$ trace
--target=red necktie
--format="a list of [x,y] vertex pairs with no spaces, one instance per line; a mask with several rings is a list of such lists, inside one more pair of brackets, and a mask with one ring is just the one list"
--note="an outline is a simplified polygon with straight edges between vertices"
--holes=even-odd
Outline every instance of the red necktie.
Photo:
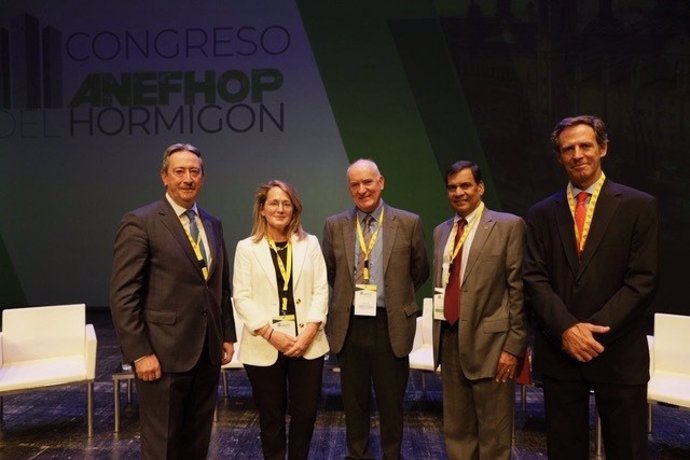
[[[460,274],[461,268],[462,250],[458,250],[457,254],[451,262],[448,283],[445,290],[444,299],[444,315],[448,323],[452,326],[458,321],[460,306]],[[461,219],[457,222],[456,229],[455,242],[453,246],[453,250],[458,245],[466,224],[466,219]]]
[[581,243],[585,220],[586,214],[586,201],[589,195],[587,192],[580,192],[576,197],[575,220],[578,236],[577,244],[578,254],[580,251]]

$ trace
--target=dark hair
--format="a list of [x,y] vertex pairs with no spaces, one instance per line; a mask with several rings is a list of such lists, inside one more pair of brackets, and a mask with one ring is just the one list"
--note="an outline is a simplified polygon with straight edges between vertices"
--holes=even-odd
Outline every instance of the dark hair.
[[[191,144],[187,143],[175,143],[166,148],[163,157],[161,171],[166,172],[168,168],[169,164],[169,157],[173,154],[180,151],[188,151],[194,154],[201,159],[201,153],[198,148]],[[203,160],[202,162],[202,174],[203,172]]]
[[564,129],[583,124],[591,127],[594,131],[597,143],[600,147],[604,147],[609,141],[606,126],[602,119],[594,115],[579,115],[581,116],[568,117],[563,119],[556,124],[551,135],[551,140],[553,148],[556,153],[560,153],[560,145],[559,136]]
[[466,160],[462,160],[454,163],[449,166],[446,171],[445,176],[445,185],[447,185],[449,177],[464,169],[470,169],[473,175],[474,180],[478,184],[482,181],[481,172],[479,166],[475,163],[471,161]]

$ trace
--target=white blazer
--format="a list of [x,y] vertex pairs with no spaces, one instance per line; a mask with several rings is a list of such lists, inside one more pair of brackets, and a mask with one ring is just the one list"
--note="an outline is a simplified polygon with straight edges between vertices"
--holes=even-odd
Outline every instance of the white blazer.
[[[233,279],[233,293],[234,307],[238,317],[244,325],[239,351],[239,360],[246,365],[267,366],[274,364],[278,357],[278,350],[262,337],[254,332],[272,321],[279,311],[279,295],[275,269],[270,252],[271,250],[265,238],[255,244],[250,237],[238,242],[235,253]],[[328,352],[329,348],[324,330],[328,309],[328,285],[325,262],[317,238],[311,234],[301,241],[294,234],[291,240],[293,261],[292,276],[294,303],[298,331],[302,331],[308,322],[321,322],[320,327],[312,343],[303,355],[304,359],[313,359],[322,356]]]

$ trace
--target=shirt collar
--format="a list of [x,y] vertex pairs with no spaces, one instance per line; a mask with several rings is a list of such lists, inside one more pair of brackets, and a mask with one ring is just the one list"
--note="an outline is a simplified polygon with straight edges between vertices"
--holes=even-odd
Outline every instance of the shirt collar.
[[384,205],[384,203],[382,199],[381,199],[377,208],[370,213],[367,213],[362,211],[357,208],[355,208],[357,212],[357,217],[360,222],[368,215],[371,215],[374,221],[377,222],[377,220],[380,215],[381,210]]
[[475,209],[466,216],[464,217],[461,216],[456,213],[454,216],[453,221],[455,223],[464,218],[466,221],[468,223],[474,220],[480,207],[480,205],[478,205]]
[[577,187],[571,182],[568,183],[568,187],[572,190],[572,196],[575,197],[581,192],[585,192],[589,194],[590,196],[593,195],[594,191],[595,191],[598,180],[597,180],[584,190]]
[[[177,204],[167,192],[166,192],[165,196],[167,200],[172,207],[177,216],[180,217],[184,214],[185,214],[188,209],[181,206]],[[196,203],[189,209],[195,210],[194,211],[197,216],[199,215],[198,210]]]

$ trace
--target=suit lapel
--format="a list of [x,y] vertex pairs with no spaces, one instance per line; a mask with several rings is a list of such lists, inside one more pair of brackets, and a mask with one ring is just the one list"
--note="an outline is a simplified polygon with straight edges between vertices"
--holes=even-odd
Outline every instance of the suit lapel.
[[434,286],[438,287],[442,287],[442,274],[444,258],[444,252],[451,232],[454,224],[453,218],[452,218],[443,223],[445,224],[440,228],[439,240],[435,249],[435,272]]
[[292,245],[292,257],[293,261],[292,266],[292,283],[293,287],[296,286],[301,275],[304,264],[306,258],[307,248],[306,240],[299,240],[295,234],[291,239]]
[[218,266],[218,262],[222,260],[220,252],[222,249],[219,240],[219,236],[216,232],[209,215],[205,211],[198,207],[199,214],[207,240],[209,247],[209,253],[211,256],[212,263],[209,268],[209,280]]
[[343,237],[343,246],[345,251],[349,272],[354,285],[354,261],[355,239],[356,212],[356,208],[353,208],[347,218],[340,221],[340,224]]
[[495,224],[495,220],[490,210],[486,209],[482,214],[476,230],[468,256],[466,265],[464,271],[462,283],[464,284],[472,270],[475,266],[480,257],[480,255]]
[[383,233],[383,250],[382,254],[383,260],[383,274],[385,274],[392,251],[399,223],[396,214],[391,209],[391,208],[384,204],[385,214],[384,212]]
[[578,272],[578,277],[581,275],[588,265],[602,240],[619,204],[618,193],[614,184],[607,180],[604,184],[597,201],[593,216],[589,234],[587,238]]
[[270,282],[274,289],[277,289],[277,283],[275,267],[273,261],[270,251],[271,250],[265,237],[261,240],[252,246],[252,251],[260,266],[264,272],[266,277]]
[[574,221],[568,205],[564,189],[556,199],[553,204],[555,209],[556,221],[557,226],[564,252],[573,275],[577,274],[579,267],[574,229]]
[[200,276],[203,278],[203,275],[194,251],[178,217],[175,213],[172,207],[165,198],[164,198],[159,209],[159,214],[163,225],[169,232],[193,265]]

